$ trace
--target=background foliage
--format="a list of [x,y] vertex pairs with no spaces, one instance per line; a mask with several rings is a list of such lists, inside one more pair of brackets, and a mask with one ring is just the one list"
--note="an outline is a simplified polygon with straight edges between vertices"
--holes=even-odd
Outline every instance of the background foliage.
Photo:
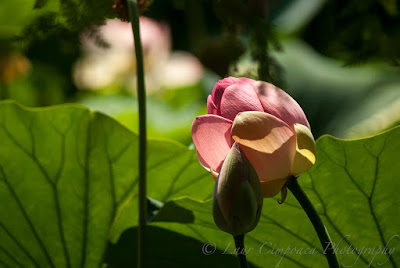
[[[400,84],[398,62],[400,4],[394,0],[344,1],[302,0],[257,1],[249,0],[221,1],[155,0],[141,2],[146,20],[142,20],[145,52],[146,81],[148,88],[148,125],[149,139],[147,258],[149,266],[203,267],[210,266],[232,267],[236,261],[231,237],[216,228],[210,212],[213,183],[208,173],[199,165],[190,135],[190,127],[195,116],[206,113],[205,102],[216,81],[228,75],[245,76],[271,82],[281,87],[298,101],[306,113],[316,138],[328,134],[343,138],[364,138],[357,140],[340,140],[326,135],[317,141],[317,163],[309,172],[300,176],[299,181],[315,205],[339,250],[347,250],[338,254],[341,265],[356,267],[398,267],[400,263],[398,218],[400,214],[400,200],[397,196],[399,167],[396,163],[400,150],[398,125],[400,121]],[[137,184],[137,106],[135,94],[135,69],[132,45],[121,46],[131,33],[123,30],[126,25],[121,24],[112,31],[121,33],[113,36],[107,29],[111,20],[122,16],[123,1],[20,0],[0,2],[0,100],[11,99],[0,103],[0,267],[88,267],[104,265],[111,267],[132,267],[136,262]],[[257,228],[246,237],[249,264],[253,267],[326,267],[323,250],[307,218],[291,194],[282,206],[273,199],[265,199],[262,218]],[[315,254],[284,253],[289,248],[315,249]],[[204,254],[204,250],[217,250],[211,255]],[[390,256],[382,251],[394,249]],[[73,104],[43,107],[63,103]]]

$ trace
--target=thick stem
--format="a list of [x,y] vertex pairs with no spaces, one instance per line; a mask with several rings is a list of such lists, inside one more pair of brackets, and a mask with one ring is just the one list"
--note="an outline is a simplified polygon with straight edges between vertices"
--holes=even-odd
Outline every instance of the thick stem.
[[139,195],[139,212],[138,235],[138,268],[144,267],[144,237],[147,215],[146,183],[146,145],[147,141],[146,134],[146,97],[144,77],[143,54],[140,35],[138,6],[136,0],[128,0],[128,9],[131,22],[134,39],[137,71],[137,91],[138,99],[139,121]]
[[298,201],[306,213],[310,220],[319,238],[330,268],[338,268],[340,267],[328,232],[323,223],[315,208],[305,193],[300,186],[296,178],[292,177],[288,182],[287,187],[291,191]]
[[244,243],[244,234],[236,236],[233,236],[234,238],[236,250],[237,255],[240,268],[247,268],[247,264],[245,252]]

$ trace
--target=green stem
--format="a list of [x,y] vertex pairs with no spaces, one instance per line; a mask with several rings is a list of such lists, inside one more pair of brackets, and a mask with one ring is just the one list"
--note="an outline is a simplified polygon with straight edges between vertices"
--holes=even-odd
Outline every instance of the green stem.
[[340,267],[329,235],[327,230],[322,221],[319,215],[304,191],[303,191],[296,178],[292,177],[287,184],[287,188],[291,191],[298,201],[306,213],[310,220],[319,238],[330,268],[338,268]]
[[135,51],[137,67],[137,91],[138,99],[139,121],[139,213],[138,236],[138,268],[144,267],[144,244],[145,240],[144,237],[146,224],[147,212],[146,185],[146,145],[147,141],[146,134],[146,97],[144,77],[143,54],[140,35],[138,6],[136,0],[127,0],[128,8],[134,39]]
[[240,268],[247,268],[247,264],[245,252],[244,243],[244,234],[236,236],[233,236],[234,238],[236,250],[237,255]]

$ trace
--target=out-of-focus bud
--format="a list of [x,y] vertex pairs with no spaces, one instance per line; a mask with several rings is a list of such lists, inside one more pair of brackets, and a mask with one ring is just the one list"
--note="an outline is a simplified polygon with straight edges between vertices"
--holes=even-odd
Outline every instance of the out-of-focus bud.
[[248,0],[247,3],[249,4],[253,11],[256,15],[261,17],[265,17],[266,13],[267,13],[268,7],[270,1],[266,0]]
[[[112,10],[113,8],[113,10],[121,21],[130,21],[128,10],[127,0],[113,0]],[[145,11],[150,3],[149,0],[138,0],[137,2],[139,14],[140,15]]]
[[249,232],[255,228],[259,220],[263,203],[263,193],[259,179],[256,172],[247,159],[237,143],[235,143],[228,154],[222,166],[221,171],[215,185],[213,197],[213,215],[216,225],[222,230],[236,236]]

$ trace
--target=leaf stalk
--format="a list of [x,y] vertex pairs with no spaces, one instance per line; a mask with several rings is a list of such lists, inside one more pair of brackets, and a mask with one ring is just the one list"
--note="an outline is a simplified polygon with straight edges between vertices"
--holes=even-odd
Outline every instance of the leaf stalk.
[[138,268],[144,267],[144,253],[145,231],[147,215],[146,181],[146,150],[147,144],[146,121],[146,97],[144,73],[143,55],[143,51],[141,43],[139,23],[139,15],[137,1],[135,0],[127,0],[128,10],[133,32],[136,59],[137,73],[137,91],[138,99],[139,121],[139,178],[138,176],[139,184],[139,211],[138,234]]
[[340,266],[330,237],[328,232],[321,219],[315,208],[299,184],[296,177],[291,177],[287,184],[287,188],[291,191],[302,207],[306,213],[310,220],[317,234],[321,244],[324,251],[323,252],[328,262],[330,268],[339,268]]
[[244,234],[236,236],[233,236],[234,238],[236,250],[239,266],[241,268],[247,268],[247,262],[245,253],[244,242]]

